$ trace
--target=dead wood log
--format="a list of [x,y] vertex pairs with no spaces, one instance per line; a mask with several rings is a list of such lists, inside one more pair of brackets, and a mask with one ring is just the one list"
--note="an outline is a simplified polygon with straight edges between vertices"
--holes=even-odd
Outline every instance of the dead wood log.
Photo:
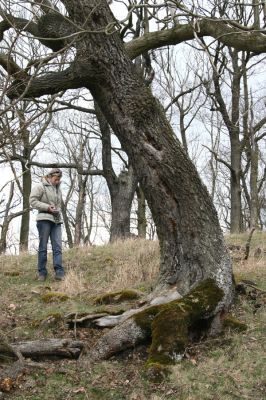
[[97,325],[95,321],[103,317],[108,316],[108,314],[106,313],[98,313],[86,314],[82,313],[82,314],[75,313],[71,313],[64,316],[66,322],[70,328],[79,327],[87,328],[94,327]]
[[[31,341],[15,343],[11,344],[12,348],[18,351],[25,357],[34,359],[47,358],[72,358],[77,359],[79,356],[85,344],[81,341],[74,341],[70,339],[58,339],[54,338],[52,339],[47,339]],[[14,352],[6,346],[0,343],[0,354],[5,355],[14,356]]]
[[135,347],[138,344],[146,340],[149,336],[145,330],[138,326],[138,325],[133,318],[131,318],[116,326],[111,330],[102,336],[91,351],[89,351],[88,356],[89,361],[98,361],[107,359],[116,354],[126,349]]

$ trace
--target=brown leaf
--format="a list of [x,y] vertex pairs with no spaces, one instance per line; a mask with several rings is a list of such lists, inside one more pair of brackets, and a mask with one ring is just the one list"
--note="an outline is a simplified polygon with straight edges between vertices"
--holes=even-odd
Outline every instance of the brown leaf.
[[85,393],[86,391],[84,387],[79,387],[81,388],[78,388],[74,390],[73,389],[73,393],[77,394],[80,393]]
[[10,377],[6,377],[8,378],[4,378],[1,382],[0,380],[0,389],[4,392],[8,392],[12,389],[14,381],[13,383],[13,381]]

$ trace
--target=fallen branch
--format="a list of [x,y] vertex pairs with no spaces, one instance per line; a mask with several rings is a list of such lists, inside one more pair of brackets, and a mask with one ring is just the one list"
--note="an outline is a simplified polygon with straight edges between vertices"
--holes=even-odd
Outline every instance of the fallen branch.
[[6,336],[3,332],[0,331],[0,349],[1,347],[1,346],[5,348],[7,352],[10,352],[14,354],[17,358],[20,363],[23,364],[25,360],[20,350],[9,343]]
[[36,359],[45,358],[72,358],[77,359],[81,352],[84,347],[84,343],[81,341],[75,341],[68,339],[46,339],[40,340],[16,343],[11,345],[11,349],[4,344],[0,344],[0,355],[14,355],[14,352],[19,352],[25,357]]

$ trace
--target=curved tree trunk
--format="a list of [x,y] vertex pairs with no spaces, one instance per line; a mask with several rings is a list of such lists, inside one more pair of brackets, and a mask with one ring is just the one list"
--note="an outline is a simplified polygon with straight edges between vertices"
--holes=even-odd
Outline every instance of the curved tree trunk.
[[[76,49],[76,56],[71,68],[60,74],[50,74],[49,85],[45,87],[45,93],[55,92],[56,88],[64,83],[64,88],[85,87],[89,89],[116,135],[119,139],[123,149],[127,154],[136,176],[143,190],[156,225],[161,251],[161,263],[159,285],[176,284],[178,290],[181,294],[185,294],[198,283],[211,276],[223,290],[225,296],[218,306],[225,306],[231,304],[233,293],[232,271],[230,258],[224,242],[216,211],[206,188],[201,181],[195,167],[184,151],[174,134],[165,115],[163,108],[137,73],[136,68],[126,53],[125,47],[116,29],[117,24],[105,0],[62,0],[74,25],[80,26],[81,32],[74,44]],[[35,88],[40,96],[42,92],[38,90],[42,84],[42,79],[38,79]],[[9,97],[14,96],[14,91],[10,90]]]
[[186,154],[173,132],[166,118],[163,108],[145,85],[127,54],[118,33],[107,34],[98,30],[115,22],[106,1],[63,0],[71,19],[77,24],[90,31],[90,33],[83,32],[75,44],[77,52],[72,74],[80,79],[80,84],[88,88],[120,141],[123,149],[127,154],[139,182],[142,187],[156,225],[161,249],[161,263],[159,285],[175,284],[180,293],[186,293],[197,283],[208,277],[213,277],[225,293],[224,304],[228,304],[232,301],[233,284],[230,258],[224,243],[216,211],[206,188],[201,181],[195,167]]
[[[161,105],[153,96],[136,72],[135,67],[125,52],[124,46],[117,33],[108,35],[99,33],[82,35],[76,43],[77,53],[75,67],[75,74],[79,75],[86,70],[91,75],[84,79],[84,84],[91,92],[121,143],[128,156],[129,160],[142,187],[156,224],[161,250],[160,284],[176,284],[180,293],[186,293],[197,283],[208,277],[213,277],[225,293],[224,303],[228,305],[232,301],[233,284],[230,258],[224,242],[216,211],[206,188],[201,181],[195,167],[185,153],[171,128]],[[91,30],[96,30],[114,21],[106,1],[64,0],[71,19],[76,23]]]

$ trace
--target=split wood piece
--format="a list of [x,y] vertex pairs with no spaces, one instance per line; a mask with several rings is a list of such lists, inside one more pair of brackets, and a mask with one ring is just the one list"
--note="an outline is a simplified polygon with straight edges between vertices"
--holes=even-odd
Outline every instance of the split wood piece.
[[97,326],[96,325],[95,320],[99,320],[98,319],[103,317],[108,316],[108,313],[96,313],[84,315],[84,313],[81,315],[76,313],[66,314],[65,317],[66,323],[68,324],[70,328],[77,327],[83,327],[88,328]]
[[[81,352],[84,347],[84,343],[81,341],[74,341],[70,339],[58,339],[47,339],[15,343],[11,344],[12,348],[19,351],[23,356],[35,359],[46,358],[66,358],[77,359]],[[0,344],[0,354],[7,355],[14,355],[14,352],[12,351],[4,345]]]

